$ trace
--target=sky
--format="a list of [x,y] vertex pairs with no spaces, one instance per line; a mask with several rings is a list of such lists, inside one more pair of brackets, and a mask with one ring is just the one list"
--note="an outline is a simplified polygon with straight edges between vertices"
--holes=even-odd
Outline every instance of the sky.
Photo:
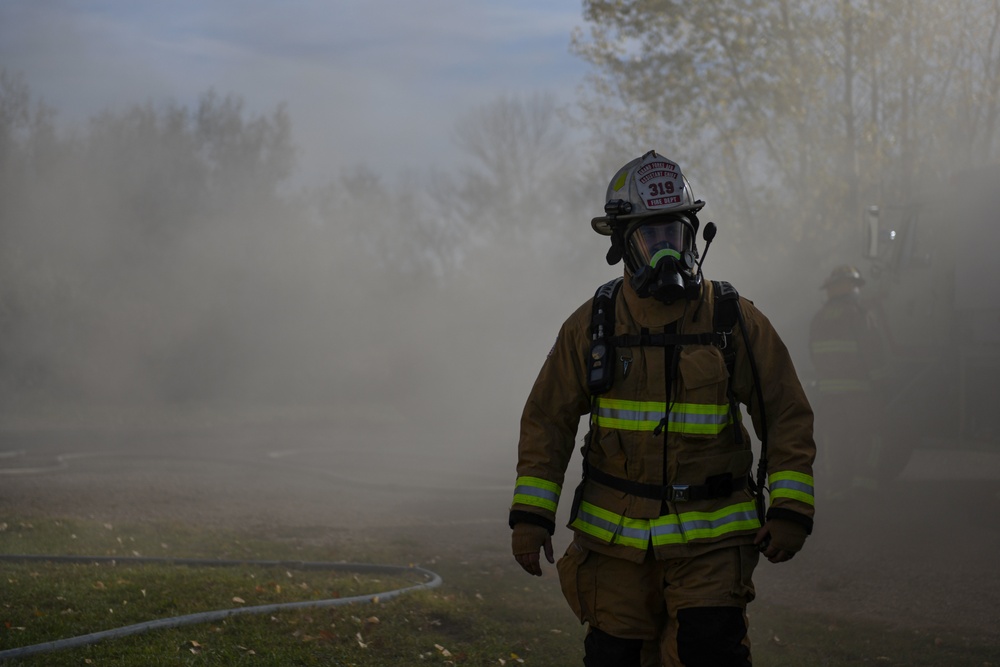
[[321,185],[357,165],[392,164],[401,169],[420,168],[430,162],[446,167],[457,151],[450,136],[458,117],[501,97],[551,91],[561,101],[571,101],[583,80],[586,64],[568,51],[572,28],[582,25],[582,0],[418,0],[211,0],[142,1],[126,0],[1,0],[0,5],[0,67],[23,76],[34,99],[55,109],[61,126],[77,125],[105,110],[118,110],[145,103],[194,105],[207,90],[243,98],[248,115],[269,115],[282,103],[286,105],[299,151],[297,179]]

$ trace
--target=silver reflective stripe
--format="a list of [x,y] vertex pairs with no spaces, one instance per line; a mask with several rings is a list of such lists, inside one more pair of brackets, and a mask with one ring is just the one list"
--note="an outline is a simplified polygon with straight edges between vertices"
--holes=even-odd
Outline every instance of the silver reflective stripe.
[[770,490],[772,494],[776,491],[784,489],[785,490],[790,490],[813,495],[814,489],[812,485],[794,480],[782,480],[784,481],[772,482],[770,485]]
[[555,512],[557,507],[561,489],[559,485],[541,478],[529,476],[519,476],[516,481],[515,491],[513,500],[514,504],[523,504],[537,507]]
[[662,420],[665,414],[665,410],[631,410],[618,408],[604,407],[600,402],[596,413],[599,419],[603,419],[618,420],[632,422],[648,422],[656,425]]
[[728,506],[713,512],[684,512],[677,515],[665,515],[652,522],[653,542],[655,546],[684,543],[696,539],[717,538],[731,533],[758,529],[760,525],[753,500]]
[[812,476],[805,473],[790,471],[779,471],[769,475],[768,486],[772,501],[778,498],[786,498],[799,501],[809,505],[814,505],[814,480]]
[[[619,430],[646,431],[655,430],[665,416],[666,404],[662,402],[639,402],[614,399],[599,398],[592,418],[598,426]],[[675,405],[669,416],[668,429],[671,432],[709,434],[720,434],[731,422],[729,405],[679,403]]]
[[515,495],[535,497],[556,504],[559,498],[559,494],[532,486],[524,485],[517,485],[515,489]]

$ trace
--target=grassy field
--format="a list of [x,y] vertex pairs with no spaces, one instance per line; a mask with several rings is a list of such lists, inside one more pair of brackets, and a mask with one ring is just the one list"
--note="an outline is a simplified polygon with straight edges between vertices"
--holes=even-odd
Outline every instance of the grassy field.
[[[180,523],[117,525],[66,519],[0,516],[0,553],[284,561],[338,561],[422,566],[439,574],[445,582],[439,587],[405,594],[390,600],[333,607],[235,616],[216,622],[167,628],[9,661],[21,665],[325,665],[361,667],[395,665],[582,665],[582,628],[568,611],[553,577],[533,578],[524,575],[507,555],[467,534],[458,548],[426,534],[418,538],[396,532],[346,534],[335,542],[311,539],[307,531],[288,534],[196,528]],[[376,594],[423,582],[415,573],[394,575],[255,566],[205,567],[123,563],[82,564],[37,562],[0,562],[0,651],[202,611]],[[1000,648],[989,639],[937,627],[934,631],[887,627],[757,603],[750,610],[756,664],[773,666],[840,665],[1000,666]]]

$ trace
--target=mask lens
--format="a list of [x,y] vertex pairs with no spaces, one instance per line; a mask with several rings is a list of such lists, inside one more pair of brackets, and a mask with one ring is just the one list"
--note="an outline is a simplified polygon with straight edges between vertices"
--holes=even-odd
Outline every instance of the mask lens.
[[680,221],[675,219],[669,221],[647,222],[637,227],[630,235],[628,245],[633,253],[638,265],[647,265],[655,267],[659,261],[667,257],[679,259],[685,247],[684,238],[685,225]]

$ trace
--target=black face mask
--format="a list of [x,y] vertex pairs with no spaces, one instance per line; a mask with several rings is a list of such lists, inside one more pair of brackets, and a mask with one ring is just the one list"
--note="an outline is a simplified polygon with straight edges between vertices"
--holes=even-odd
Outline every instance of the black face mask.
[[631,284],[641,298],[651,297],[668,304],[678,300],[696,298],[700,281],[691,239],[694,230],[690,220],[685,215],[644,221],[627,230],[622,239],[627,263],[632,273]]
[[646,298],[650,297],[669,305],[677,300],[697,298],[701,282],[700,274],[696,273],[693,252],[684,252],[679,260],[671,257],[660,260],[655,267],[644,265],[638,268],[631,277],[631,284],[639,297]]

